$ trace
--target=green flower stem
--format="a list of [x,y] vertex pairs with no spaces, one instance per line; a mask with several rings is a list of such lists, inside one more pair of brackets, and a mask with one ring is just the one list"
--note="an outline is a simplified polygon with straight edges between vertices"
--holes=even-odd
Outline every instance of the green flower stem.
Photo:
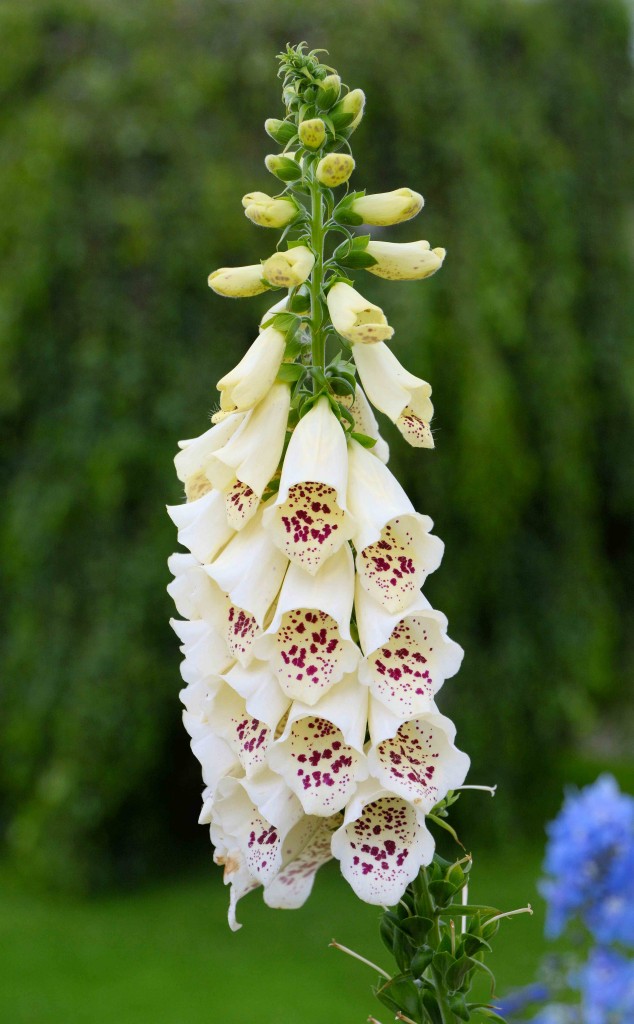
[[310,237],[311,245],[315,255],[315,263],[311,274],[310,285],[312,340],[312,365],[325,371],[325,347],[326,337],[323,328],[324,312],[322,294],[324,263],[324,214],[322,191],[318,181],[312,172],[309,183],[311,198],[311,233]]
[[[439,945],[441,938],[441,929],[440,918],[429,890],[427,869],[423,866],[413,883],[413,887],[425,916],[434,921],[430,944]],[[456,1018],[449,1004],[447,997],[443,980],[438,972],[431,963],[429,969],[437,1000],[443,1024],[456,1024]]]

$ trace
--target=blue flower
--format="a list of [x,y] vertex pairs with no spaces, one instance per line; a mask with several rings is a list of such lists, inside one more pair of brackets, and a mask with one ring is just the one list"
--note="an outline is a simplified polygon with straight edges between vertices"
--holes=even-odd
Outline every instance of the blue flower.
[[549,838],[544,866],[547,878],[542,881],[540,889],[548,904],[546,932],[549,937],[558,937],[572,918],[579,916],[599,942],[606,944],[617,942],[634,946],[634,915],[631,908],[634,904],[634,798],[621,793],[613,777],[605,775],[581,791],[569,791],[559,816],[547,827]]
[[577,981],[581,993],[584,1024],[612,1024],[617,1021],[625,1024],[634,1020],[634,962],[611,950],[598,948],[591,952],[588,961],[580,971]]

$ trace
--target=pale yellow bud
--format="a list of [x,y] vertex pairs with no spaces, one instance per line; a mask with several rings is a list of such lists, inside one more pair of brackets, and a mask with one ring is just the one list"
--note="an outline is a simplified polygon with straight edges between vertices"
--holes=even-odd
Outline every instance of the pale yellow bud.
[[298,213],[298,208],[295,202],[289,198],[273,198],[262,192],[253,192],[244,196],[242,202],[246,217],[257,225],[272,228],[282,228],[295,219]]
[[268,285],[263,279],[261,264],[248,266],[229,268],[221,268],[211,273],[208,278],[208,286],[218,294],[228,297],[247,297],[260,294],[268,290]]
[[424,204],[423,197],[418,193],[408,188],[402,188],[389,192],[369,195],[357,198],[350,205],[350,210],[362,218],[364,224],[376,226],[389,226],[409,220],[421,210]]
[[341,80],[338,74],[330,74],[318,83],[318,88],[316,102],[318,109],[326,110],[330,108],[339,98],[341,87]]
[[302,173],[301,166],[294,160],[295,152],[289,152],[285,154],[270,154],[265,157],[265,165],[268,170],[277,177],[286,182],[298,180]]
[[336,128],[340,127],[338,122],[341,115],[352,115],[353,119],[350,123],[342,125],[342,130],[350,132],[354,131],[362,119],[365,105],[365,95],[361,89],[355,89],[348,93],[333,107],[330,116]]
[[310,149],[318,149],[322,144],[326,136],[326,127],[323,121],[319,117],[301,122],[299,129],[299,138],[303,145]]
[[447,252],[442,248],[431,249],[427,241],[421,240],[408,243],[395,243],[372,241],[368,243],[366,251],[377,260],[377,264],[366,268],[372,274],[390,280],[419,280],[431,276],[440,268]]
[[275,253],[265,261],[263,261],[261,271],[267,282],[273,287],[293,288],[303,283],[311,273],[315,260],[313,253],[305,246],[296,246],[286,251]]
[[327,303],[332,324],[337,332],[352,343],[363,344],[372,344],[387,340],[393,336],[394,332],[381,308],[371,303],[352,287],[344,282],[337,282],[328,292]]
[[355,166],[355,162],[352,156],[342,153],[329,153],[320,160],[317,166],[316,173],[317,179],[324,185],[330,188],[333,188],[344,183],[350,178]]

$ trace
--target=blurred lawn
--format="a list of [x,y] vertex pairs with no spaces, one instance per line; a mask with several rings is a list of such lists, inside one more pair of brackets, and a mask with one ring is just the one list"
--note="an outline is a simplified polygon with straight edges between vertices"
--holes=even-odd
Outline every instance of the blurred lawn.
[[[360,904],[331,864],[318,877],[312,897],[303,909],[290,913],[268,910],[256,893],[242,901],[239,916],[244,928],[234,935],[226,927],[226,894],[216,869],[139,892],[107,896],[88,903],[37,895],[22,888],[6,870],[0,878],[3,898],[0,910],[0,1021],[15,1024],[195,1024],[256,1022],[260,1024],[354,1024],[375,1012],[387,1024],[391,1014],[382,1011],[368,990],[375,977],[366,967],[327,947],[332,936],[388,968],[390,960],[377,939],[377,909]],[[483,855],[477,860],[471,896],[508,909],[533,901],[537,913],[507,921],[499,934],[492,966],[497,975],[499,992],[530,979],[542,948],[543,909],[535,891],[542,850],[516,851]]]

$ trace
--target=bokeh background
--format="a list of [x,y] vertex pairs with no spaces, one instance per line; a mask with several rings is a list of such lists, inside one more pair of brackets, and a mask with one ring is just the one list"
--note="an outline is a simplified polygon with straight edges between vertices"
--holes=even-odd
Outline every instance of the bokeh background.
[[[251,263],[268,255],[275,237],[244,219],[239,198],[252,189],[276,191],[262,158],[274,149],[261,124],[282,111],[274,56],[289,41],[325,47],[346,82],[367,92],[367,114],[353,141],[357,166],[352,185],[374,192],[408,185],[424,193],[427,205],[416,222],[389,230],[392,241],[424,237],[449,251],[442,272],[422,285],[386,285],[369,275],[359,287],[389,312],[400,359],[434,386],[436,450],[414,458],[388,423],[393,468],[447,544],[444,563],[425,588],[467,653],[462,671],[439,695],[473,761],[472,782],[498,782],[498,796],[462,798],[457,817],[464,843],[476,852],[482,898],[497,904],[525,903],[539,869],[545,822],[559,806],[564,782],[586,783],[606,768],[631,790],[633,623],[634,379],[632,10],[624,0],[275,0],[31,0],[0,3],[0,412],[2,417],[0,823],[4,860],[0,933],[7,941],[0,1009],[11,1024],[195,1023],[211,1020],[345,1024],[373,1009],[363,969],[324,949],[332,933],[377,955],[374,910],[359,907],[335,872],[325,869],[310,907],[291,916],[246,906],[244,931],[231,938],[224,923],[225,893],[197,817],[200,781],[180,720],[177,641],[169,629],[166,559],[176,540],[163,506],[181,499],[172,464],[177,439],[201,434],[216,400],[215,381],[239,360],[269,299],[228,302],[209,293],[205,277],[216,266]],[[540,914],[528,924],[517,919],[498,963],[502,985],[528,980],[540,943]]]

